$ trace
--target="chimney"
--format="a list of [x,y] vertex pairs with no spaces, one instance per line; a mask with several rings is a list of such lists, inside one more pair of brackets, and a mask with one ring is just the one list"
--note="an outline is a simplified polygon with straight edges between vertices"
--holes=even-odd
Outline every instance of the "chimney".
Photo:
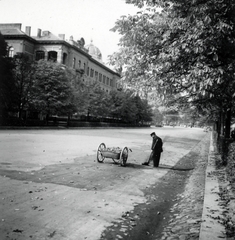
[[59,34],[58,36],[63,40],[65,40],[65,34]]
[[38,29],[37,32],[37,37],[40,38],[41,36],[41,29]]
[[31,34],[31,27],[30,26],[26,26],[25,31],[25,32],[29,37]]
[[44,36],[49,36],[50,35],[50,31],[43,31],[42,34]]

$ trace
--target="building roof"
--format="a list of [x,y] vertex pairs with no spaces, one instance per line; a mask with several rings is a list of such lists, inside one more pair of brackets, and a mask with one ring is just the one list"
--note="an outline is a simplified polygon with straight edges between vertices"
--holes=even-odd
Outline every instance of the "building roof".
[[9,39],[25,38],[29,40],[38,44],[64,44],[68,45],[73,48],[74,48],[81,53],[87,56],[91,61],[110,72],[120,77],[120,74],[114,71],[105,65],[102,61],[102,54],[98,47],[94,46],[93,41],[89,44],[85,46],[84,47],[85,42],[83,38],[79,41],[73,41],[72,35],[69,41],[64,40],[64,34],[60,34],[60,36],[55,35],[49,31],[41,31],[41,29],[38,29],[38,31],[37,36],[30,36],[30,34],[31,28],[28,34],[22,31],[21,30],[21,24],[17,23],[14,23],[10,24],[0,24],[0,31],[4,37]]
[[52,41],[57,40],[64,40],[62,39],[58,36],[55,35],[49,31],[44,31],[43,31],[41,36],[41,34],[36,36],[32,36],[32,38],[33,38],[38,41],[38,40],[43,41],[43,40],[48,41],[48,40]]
[[102,62],[102,54],[98,47],[97,47],[94,45],[92,40],[91,39],[91,43],[85,46],[86,49],[88,49],[88,53],[94,58],[99,61]]
[[1,29],[1,26],[0,28],[0,32],[4,35],[26,35],[24,32],[19,29],[16,28],[12,29]]
[[35,41],[30,35],[31,28],[29,27],[25,27],[28,28],[28,32],[23,32],[21,29],[21,24],[19,23],[2,23],[4,24],[0,24],[0,31],[3,36],[4,34],[4,38],[9,39],[16,39],[18,38],[23,39],[27,39],[28,41],[35,42]]

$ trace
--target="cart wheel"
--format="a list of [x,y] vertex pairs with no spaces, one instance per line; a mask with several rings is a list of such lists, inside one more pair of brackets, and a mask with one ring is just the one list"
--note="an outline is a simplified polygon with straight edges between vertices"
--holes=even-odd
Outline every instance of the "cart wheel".
[[98,148],[97,153],[97,161],[101,163],[102,162],[104,161],[105,157],[103,157],[102,150],[106,148],[106,145],[103,143],[101,143]]
[[121,166],[126,166],[126,164],[128,157],[128,148],[126,147],[125,146],[122,150],[121,154],[120,155],[120,162]]

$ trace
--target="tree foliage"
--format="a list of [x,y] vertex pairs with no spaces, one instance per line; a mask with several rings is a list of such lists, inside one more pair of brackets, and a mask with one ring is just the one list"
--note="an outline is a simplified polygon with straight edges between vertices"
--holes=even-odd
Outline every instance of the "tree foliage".
[[153,120],[154,124],[161,125],[162,125],[164,118],[163,114],[158,108],[154,108],[153,113]]
[[100,86],[101,85],[97,82],[90,84],[88,88],[87,101],[87,108],[89,112],[89,114],[92,114],[93,116],[100,117],[107,117],[109,112],[109,96],[105,91],[101,90]]
[[121,90],[123,91],[112,91],[110,92],[110,96],[109,107],[110,111],[109,115],[114,118],[121,119],[125,122],[129,123],[133,123],[137,124],[147,122],[151,122],[152,120],[152,109],[151,107],[146,100],[142,99],[137,95],[134,95],[132,91],[127,91]]
[[[133,92],[117,91],[112,91],[108,93],[102,90],[98,81],[91,84],[83,82],[80,74],[73,69],[68,68],[58,63],[40,60],[36,62],[31,59],[25,54],[16,55],[14,58],[7,58],[8,46],[0,34],[0,97],[6,111],[13,111],[18,114],[19,120],[16,124],[22,124],[21,120],[23,116],[27,118],[27,111],[35,111],[47,116],[56,115],[62,116],[67,115],[69,119],[72,114],[85,115],[101,119],[115,119],[124,122],[137,124],[151,121],[152,112],[150,107],[146,101],[137,96],[133,95]],[[0,110],[0,116],[2,113],[2,105]]]
[[30,59],[28,55],[24,54],[20,54],[22,55],[15,56],[13,60],[14,64],[13,74],[15,91],[14,94],[15,108],[16,110],[19,114],[19,118],[23,117],[22,116],[22,111],[29,108],[29,104],[31,103],[33,97],[32,90],[34,83],[35,63]]
[[[37,68],[36,68],[34,77],[35,81],[33,88],[33,94],[32,105],[35,109],[39,110],[45,114],[69,114],[75,110],[72,86],[71,75],[72,77],[72,72],[68,73],[62,65],[51,62],[40,60],[37,64]],[[67,78],[69,74],[70,78]]]
[[123,36],[120,40],[120,51],[113,54],[110,58],[110,63],[124,69],[123,77],[127,81],[134,84],[155,86],[162,97],[170,104],[169,96],[175,95],[174,103],[186,106],[190,106],[194,105],[198,108],[206,108],[215,111],[226,111],[234,106],[234,102],[235,96],[234,92],[235,86],[234,76],[235,66],[235,17],[234,13],[235,9],[235,2],[226,0],[217,1],[213,0],[204,1],[198,0],[189,0],[183,1],[174,0],[170,1],[164,0],[127,0],[126,2],[140,7],[140,11],[134,15],[122,16],[121,19],[117,20],[113,31],[117,31]]
[[0,109],[3,110],[8,110],[12,108],[12,104],[14,101],[13,93],[14,91],[14,83],[12,75],[13,64],[10,58],[8,58],[8,48],[7,44],[4,39],[2,34],[0,32]]

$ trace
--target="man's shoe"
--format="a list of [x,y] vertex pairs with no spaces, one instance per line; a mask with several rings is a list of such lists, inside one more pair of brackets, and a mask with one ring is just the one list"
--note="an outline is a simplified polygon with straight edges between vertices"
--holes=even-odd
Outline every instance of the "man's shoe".
[[143,165],[147,165],[148,167],[149,163],[148,162],[144,162],[144,163],[141,164]]

